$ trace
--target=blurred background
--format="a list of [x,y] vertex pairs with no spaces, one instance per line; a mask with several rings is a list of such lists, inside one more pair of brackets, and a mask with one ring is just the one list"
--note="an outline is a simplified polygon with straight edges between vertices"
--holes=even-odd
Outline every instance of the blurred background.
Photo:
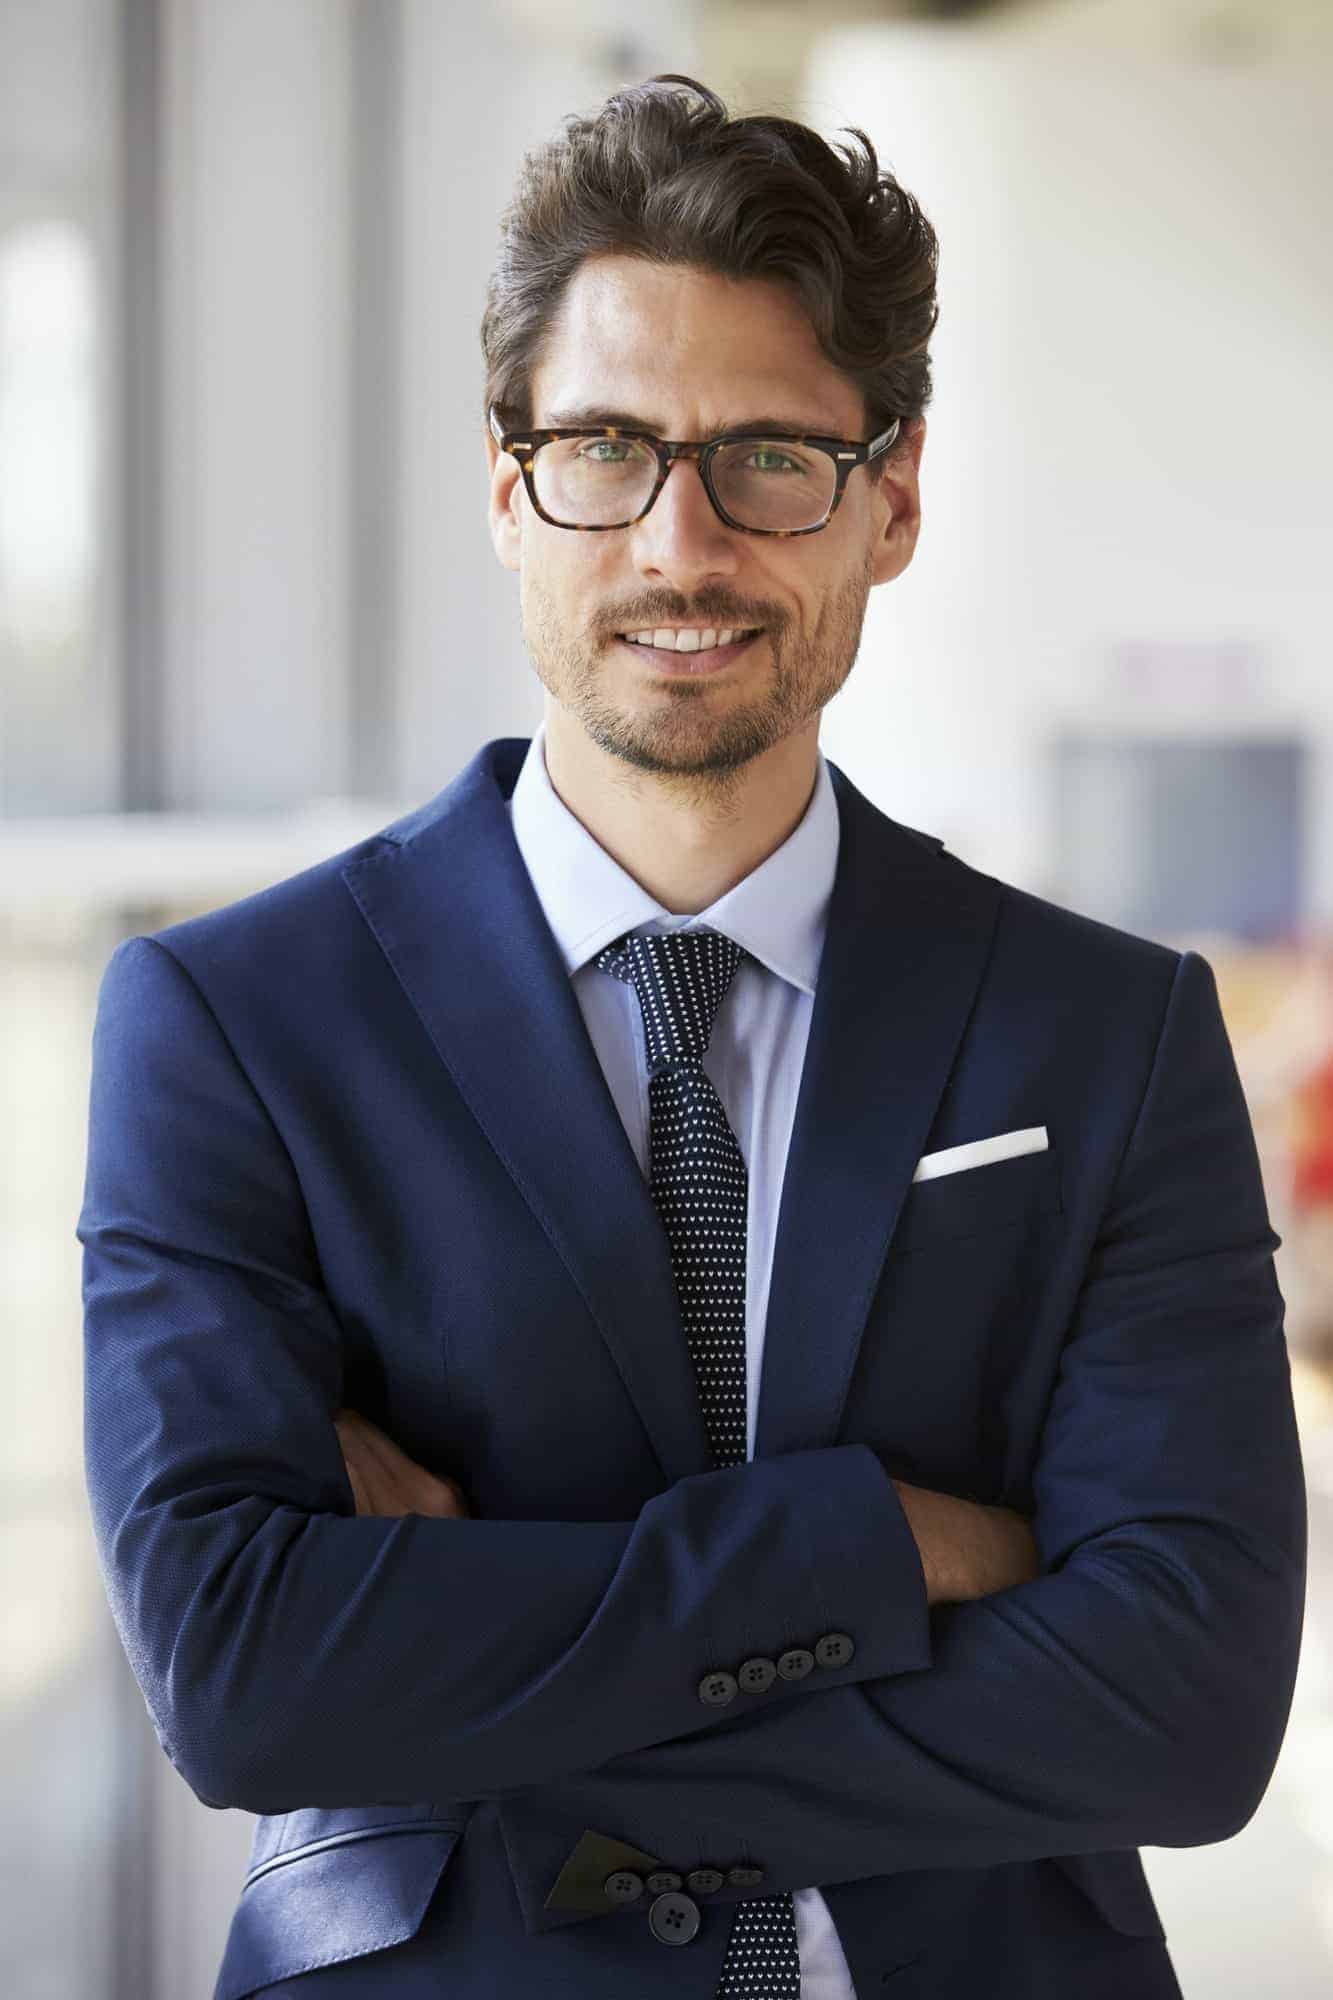
[[1044,5],[752,0],[492,0],[0,0],[0,1351],[3,1355],[3,1844],[0,1986],[9,2000],[208,2000],[249,1850],[250,1815],[202,1807],[161,1753],[104,1602],[83,1486],[79,1214],[95,989],[116,941],[233,899],[344,847],[437,792],[490,736],[532,733],[542,694],[521,646],[515,584],[488,542],[478,326],[497,227],[522,151],[619,86],[667,69],[702,77],[738,111],[784,110],[825,133],[860,124],[940,233],[940,304],[918,554],[902,580],[872,593],[858,666],[824,717],[821,746],[883,808],[989,872],[1116,925],[1206,954],[1214,968],[1264,1162],[1310,1491],[1311,1579],[1300,1678],[1280,1767],[1254,1820],[1228,1843],[1143,1853],[1187,2000],[1317,2000],[1333,1972],[1333,700],[1330,571],[1333,9],[1323,0],[1047,0]]

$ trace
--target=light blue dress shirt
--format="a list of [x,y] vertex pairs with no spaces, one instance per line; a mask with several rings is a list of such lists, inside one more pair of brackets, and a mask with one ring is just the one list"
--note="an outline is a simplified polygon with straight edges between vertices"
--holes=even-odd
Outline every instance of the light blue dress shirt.
[[[561,799],[548,777],[544,721],[535,731],[509,803],[514,836],[552,933],[563,955],[593,1045],[642,1172],[648,1177],[649,1094],[643,1024],[635,990],[590,963],[602,948],[627,931],[657,932],[705,925],[726,934],[753,956],[742,961],[718,1012],[703,1065],[718,1092],[748,1170],[746,1290],[747,1456],[752,1458],[775,1229],[838,853],[840,822],[832,782],[821,751],[814,789],[803,817],[785,841],[730,890],[698,914],[670,914],[599,844]],[[856,2000],[850,1973],[825,1900],[815,1887],[793,1892],[804,2000]]]

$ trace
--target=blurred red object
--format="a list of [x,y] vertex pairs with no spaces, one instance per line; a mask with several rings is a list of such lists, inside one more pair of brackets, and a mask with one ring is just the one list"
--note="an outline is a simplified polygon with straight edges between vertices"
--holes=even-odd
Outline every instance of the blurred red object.
[[1333,1052],[1302,1080],[1294,1092],[1294,1133],[1292,1157],[1291,1203],[1298,1213],[1333,1202]]

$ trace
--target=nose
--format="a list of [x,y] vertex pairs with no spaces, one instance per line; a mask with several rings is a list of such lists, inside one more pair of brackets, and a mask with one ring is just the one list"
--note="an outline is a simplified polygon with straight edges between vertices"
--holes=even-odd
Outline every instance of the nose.
[[729,528],[714,511],[695,459],[675,459],[648,515],[632,528],[634,562],[642,575],[666,578],[684,590],[708,578],[733,575],[741,565],[740,533]]

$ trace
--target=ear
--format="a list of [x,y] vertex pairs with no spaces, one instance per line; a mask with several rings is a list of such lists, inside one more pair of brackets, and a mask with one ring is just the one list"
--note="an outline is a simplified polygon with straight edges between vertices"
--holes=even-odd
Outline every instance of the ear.
[[519,462],[511,454],[501,453],[488,429],[484,435],[490,476],[489,524],[492,541],[499,560],[506,567],[517,572],[521,566],[521,509],[523,490]]
[[900,575],[912,558],[919,534],[921,517],[920,510],[919,472],[926,431],[926,417],[920,416],[906,423],[906,449],[892,458],[874,490],[874,501],[879,528],[873,552],[873,583],[878,584]]

